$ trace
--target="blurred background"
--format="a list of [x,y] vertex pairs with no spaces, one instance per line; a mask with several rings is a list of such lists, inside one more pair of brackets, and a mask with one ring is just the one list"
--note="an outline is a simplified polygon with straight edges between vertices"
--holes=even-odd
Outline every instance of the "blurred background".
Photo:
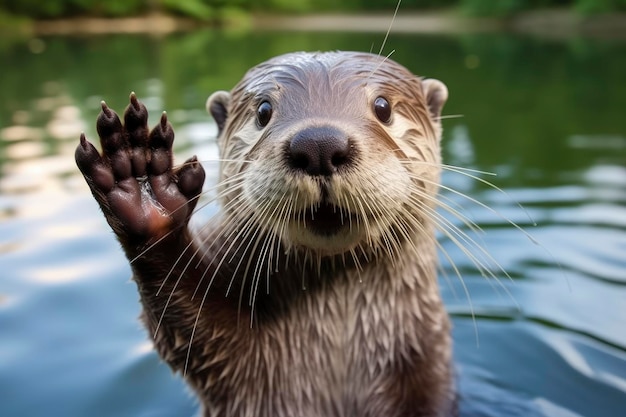
[[[140,307],[128,264],[75,165],[73,155],[81,131],[96,142],[95,123],[103,98],[114,109],[122,111],[132,90],[147,104],[154,125],[160,112],[166,109],[177,134],[175,149],[178,162],[196,153],[208,172],[207,187],[214,183],[218,167],[214,124],[203,108],[210,92],[233,87],[249,67],[278,54],[300,50],[337,50],[380,51],[389,25],[392,31],[381,52],[420,75],[445,81],[451,94],[445,109],[443,148],[445,163],[479,171],[476,178],[446,169],[441,200],[471,217],[484,231],[476,233],[445,212],[441,214],[470,235],[493,259],[474,247],[471,253],[494,272],[486,277],[453,240],[441,235],[441,291],[453,319],[456,363],[462,416],[622,417],[626,409],[626,35],[626,0],[404,0],[391,26],[396,1],[241,0],[237,1],[169,0],[0,0],[0,398],[0,416],[193,416],[198,406],[182,381],[159,360],[137,318]],[[209,204],[196,214],[195,225],[207,220],[217,208]]]

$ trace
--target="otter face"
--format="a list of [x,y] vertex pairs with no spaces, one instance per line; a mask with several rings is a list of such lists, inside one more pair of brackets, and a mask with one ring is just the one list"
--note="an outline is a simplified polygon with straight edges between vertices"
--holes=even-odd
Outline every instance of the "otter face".
[[396,253],[402,241],[418,239],[428,228],[425,219],[432,216],[440,169],[440,111],[447,97],[447,88],[440,81],[420,79],[395,62],[373,54],[346,52],[297,53],[280,56],[251,69],[231,93],[219,92],[211,95],[206,106],[217,122],[222,155],[221,180],[224,209],[241,228],[259,228],[281,242],[286,250],[304,251],[321,257],[349,253]]

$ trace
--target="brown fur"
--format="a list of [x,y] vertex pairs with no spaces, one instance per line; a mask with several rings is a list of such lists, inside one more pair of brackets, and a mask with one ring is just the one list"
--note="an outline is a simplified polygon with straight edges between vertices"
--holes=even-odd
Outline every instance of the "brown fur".
[[[222,209],[218,216],[193,236],[186,228],[204,177],[195,159],[176,171],[151,173],[161,154],[158,146],[145,149],[148,179],[153,195],[142,194],[143,221],[124,221],[135,213],[115,194],[125,181],[132,183],[131,196],[138,194],[134,177],[114,167],[116,159],[132,161],[145,142],[162,144],[168,126],[165,120],[141,146],[130,132],[134,118],[127,116],[125,128],[115,122],[105,108],[98,125],[104,151],[101,157],[84,138],[77,151],[77,162],[131,261],[144,309],[144,320],[160,355],[175,370],[181,372],[200,397],[205,416],[446,416],[454,412],[449,323],[438,292],[433,213],[439,178],[440,112],[448,93],[439,81],[420,79],[395,62],[372,54],[340,52],[279,56],[250,70],[231,93],[220,92],[210,96],[207,107],[218,123],[221,158],[219,193]],[[291,138],[308,126],[329,126],[348,135],[350,147],[349,161],[331,176],[309,176],[293,169],[285,152]],[[340,208],[347,224],[333,236],[319,235],[307,227],[320,203]],[[393,110],[389,124],[377,120],[372,103],[379,95],[387,98]],[[257,106],[264,100],[273,104],[273,114],[267,127],[255,123]],[[144,110],[132,97],[128,112],[143,117]],[[173,210],[167,205],[182,194],[190,202]],[[129,144],[119,146],[116,134],[130,136]],[[111,185],[110,170],[118,185]],[[143,170],[133,165],[134,174]]]

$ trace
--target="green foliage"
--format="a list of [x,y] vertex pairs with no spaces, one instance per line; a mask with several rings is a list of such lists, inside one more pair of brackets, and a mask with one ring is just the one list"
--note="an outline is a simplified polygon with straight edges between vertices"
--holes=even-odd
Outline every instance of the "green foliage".
[[483,16],[481,15],[498,16],[508,16],[523,9],[527,5],[525,0],[461,0],[461,4],[464,11],[471,15],[476,15]]
[[[261,10],[270,10],[299,12],[356,11],[360,10],[365,11],[392,10],[396,8],[399,0],[344,0],[340,1],[332,0],[252,0],[242,2],[251,6],[252,9]],[[400,10],[423,9],[437,7],[448,7],[456,3],[460,0],[402,0]]]
[[[46,19],[77,16],[131,16],[153,11],[163,11],[174,14],[187,16],[201,20],[210,20],[220,16],[220,11],[229,10],[263,12],[294,12],[298,13],[317,12],[338,12],[392,10],[397,6],[398,0],[278,0],[44,0],[0,0],[0,12],[39,19]],[[523,10],[548,7],[570,7],[583,14],[603,13],[626,9],[626,0],[402,0],[400,11],[404,11],[420,9],[460,7],[465,12],[472,15],[485,15],[506,17]]]
[[[110,16],[117,16],[134,15],[147,9],[147,5],[145,0],[100,0],[98,3],[102,14]],[[79,1],[83,3],[90,3],[90,0],[73,0],[75,1]]]
[[625,2],[618,0],[577,0],[575,3],[576,10],[583,14],[593,14],[610,12],[619,8],[619,3],[622,3],[622,9],[624,6]]
[[265,11],[269,10],[293,12],[305,12],[311,10],[311,5],[309,0],[268,0],[264,1],[256,1],[252,2],[252,5],[255,9]]
[[42,2],[35,0],[24,0],[18,1],[4,0],[0,0],[0,7],[7,12],[13,14],[37,17],[59,17],[64,11],[63,5],[57,1],[50,1]]
[[208,20],[212,18],[214,14],[213,8],[207,4],[208,2],[201,0],[187,0],[183,1],[177,0],[159,0],[164,9],[174,13],[184,15],[201,20]]
[[22,0],[18,1],[10,0],[0,0],[0,9],[15,15],[26,16],[34,18],[53,18],[68,17],[82,15],[94,15],[111,16],[134,15],[144,11],[148,9],[149,0],[48,0],[44,1],[36,0]]
[[[400,10],[437,8],[448,7],[457,4],[459,0],[402,0],[400,7]],[[393,9],[397,6],[398,0],[384,0],[370,1],[356,0],[357,8],[377,10],[386,10]]]

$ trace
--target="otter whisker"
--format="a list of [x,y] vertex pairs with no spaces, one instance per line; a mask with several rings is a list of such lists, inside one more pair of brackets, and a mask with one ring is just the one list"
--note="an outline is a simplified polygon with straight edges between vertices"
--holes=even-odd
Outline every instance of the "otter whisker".
[[[433,205],[442,209],[460,221],[473,232],[477,234],[481,234],[485,232],[477,223],[460,211],[461,207],[460,204],[446,196],[440,195],[437,197],[433,197],[422,191],[417,188],[416,194],[421,198],[423,198]],[[417,203],[423,203],[415,197],[411,196],[409,198]],[[453,204],[459,207],[459,209],[453,207],[449,204]]]
[[[526,209],[518,202],[514,199],[504,190],[489,181],[472,174],[490,175],[495,176],[498,174],[485,171],[476,170],[472,169],[450,165],[440,164],[441,168],[453,172],[463,175],[482,183],[496,190],[504,195],[517,205],[517,207],[521,209],[527,217],[533,226],[536,226],[536,222],[532,218]],[[539,243],[530,235],[521,228],[507,219],[505,219],[510,224],[523,232],[526,237],[534,243],[537,244]],[[428,162],[414,160],[410,162],[422,164],[430,165]],[[455,194],[468,198],[468,196],[455,190]],[[448,191],[452,191],[451,189],[443,185],[438,185],[442,188]],[[504,219],[504,217],[500,215],[500,217]]]
[[400,7],[401,3],[402,0],[398,0],[396,7],[387,31],[384,38],[379,51],[378,56],[382,55],[382,52],[386,44],[387,40],[392,28],[396,18],[398,11]]
[[[202,310],[206,301],[209,291],[210,286],[219,270],[219,266],[214,273],[207,288],[204,293],[199,305],[198,309],[192,330],[188,346],[183,373],[185,376],[186,374],[188,365],[193,341]],[[220,260],[220,265],[224,261],[225,257]],[[232,280],[236,275],[236,271],[234,272]],[[258,228],[255,232],[258,232]],[[254,240],[258,242],[258,239]],[[242,283],[242,289],[244,284]],[[236,242],[236,240],[232,243]]]
[[439,121],[447,119],[461,118],[465,117],[465,115],[459,114],[457,115],[442,115],[434,119],[437,121]]
[[477,346],[479,346],[479,336],[475,313],[475,312],[469,289],[461,273],[456,264],[448,252],[443,246],[434,236],[431,240],[435,245],[439,251],[446,259],[453,269],[455,274],[459,280],[466,298],[470,312],[472,320]]
[[[246,216],[247,220],[244,224],[239,224],[235,230],[240,229],[232,241],[226,253],[232,253],[228,261],[230,263],[235,259],[235,255],[240,253],[240,251],[246,242],[246,240],[249,240],[242,253],[247,254],[250,247],[256,240],[261,232],[260,227],[254,227],[258,224],[252,219],[252,215],[255,209],[249,208],[245,212],[250,214]],[[225,296],[228,296],[232,287],[240,267],[245,257],[240,256],[228,285]],[[244,281],[245,279],[246,273],[244,273]],[[243,287],[245,281],[241,283]]]
[[[263,262],[267,262],[266,278],[268,295],[269,293],[269,279],[271,270],[273,250],[276,237],[278,233],[274,233],[269,229],[265,236],[264,244],[260,252],[260,256],[257,257],[257,263],[254,274],[255,278],[255,282],[253,284],[253,289],[251,288],[250,300],[249,301],[251,308],[251,325],[252,323],[254,308],[258,286],[260,280],[261,266]],[[273,219],[276,217],[280,224],[284,212],[285,206],[284,202],[286,195],[282,194],[276,204],[272,213],[267,218]],[[275,216],[276,212],[280,209],[279,215]]]
[[214,163],[218,162],[219,163],[223,162],[247,164],[245,163],[252,163],[255,161],[251,159],[248,160],[244,159],[239,160],[235,159],[215,158],[217,159],[207,159],[199,160],[199,162],[204,163]]
[[[232,192],[232,188],[230,188],[221,192],[210,200],[210,201],[205,204],[209,204],[215,200],[223,198],[226,195]],[[192,240],[189,244],[181,254],[177,260],[172,267],[172,270],[170,270],[170,274],[177,264],[180,259],[186,252],[193,243]],[[211,246],[205,248],[203,255],[198,261],[198,264],[196,264],[196,269],[200,263],[202,258],[206,255],[207,251],[210,250]],[[207,224],[200,229],[199,232],[203,232],[203,231],[210,226]],[[199,249],[194,252],[194,257],[199,251]],[[228,204],[225,207],[226,210],[228,208]],[[217,185],[223,185],[222,183]],[[187,269],[185,268],[183,272]]]
[[[156,339],[160,328],[167,310],[170,304],[174,294],[183,277],[185,272],[192,261],[199,251],[199,246],[194,252],[176,280],[169,294],[161,313],[153,334],[153,338]],[[173,272],[176,266],[182,258],[182,257],[193,244],[193,239],[184,249],[170,269],[168,273],[161,283],[159,287],[155,296],[158,297],[164,286],[166,282],[169,278]]]
[[[253,301],[253,294],[256,294],[256,287],[260,278],[260,266],[264,260],[263,257],[263,249],[266,245],[270,234],[266,232],[262,233],[256,233],[261,229],[259,228],[253,233],[254,243],[252,246],[250,253],[255,254],[260,253],[256,260],[256,264],[253,271],[251,279],[251,284],[248,304],[250,307],[250,326],[253,326],[254,309]],[[245,285],[243,285],[247,278],[253,262],[253,257],[250,256],[243,272],[243,281],[240,289],[239,302],[239,311],[241,309]],[[264,243],[261,245],[262,250],[256,251],[262,239]],[[269,204],[264,207],[264,211],[268,210]],[[246,253],[250,245],[248,245],[243,253]],[[237,269],[239,268],[240,264],[238,264]]]
[[[265,256],[268,256],[268,252],[272,243],[274,235],[273,233],[266,233],[262,241],[262,245],[258,253],[257,260],[252,275],[250,291],[248,301],[250,309],[250,327],[252,328],[254,321],[254,315],[259,283],[261,282],[262,272],[262,267],[264,263],[268,263],[271,261]],[[267,281],[269,284],[269,269],[267,272]],[[256,254],[256,246],[252,251]]]
[[[217,251],[219,253],[224,247],[229,237],[234,233],[236,229],[227,227],[225,227],[216,235],[211,234],[203,236],[203,241],[201,246],[204,250],[195,267],[197,269],[205,258],[210,250],[215,247],[215,243],[223,241],[220,247]],[[237,205],[242,199],[241,195],[239,195],[224,206],[224,210],[230,210],[234,207],[236,211],[242,211],[237,209]],[[206,274],[206,269],[198,281],[196,288],[191,297],[193,299]],[[207,245],[209,239],[213,240]],[[231,189],[226,191],[230,193]]]
[[[278,269],[278,255],[275,251],[276,243],[280,246],[280,243],[282,234],[282,230],[276,230],[274,227],[274,231],[270,232],[272,241],[268,242],[269,248],[267,255],[266,285],[267,292],[269,295],[270,281],[270,277],[271,273]],[[278,225],[280,229],[284,228],[285,216],[285,210],[288,204],[284,202],[285,194],[282,195],[272,215],[273,217],[277,210],[279,215],[275,216],[275,221]],[[276,263],[274,266],[274,256],[276,256]],[[270,226],[267,230],[271,230]]]
[[[205,247],[209,248],[213,247],[216,242],[222,241],[220,247],[216,249],[216,253],[222,253],[230,241],[230,244],[222,257],[217,264],[217,267],[209,280],[206,291],[210,289],[217,275],[217,271],[219,271],[227,259],[227,255],[233,247],[237,241],[237,239],[231,239],[237,232],[238,228],[231,225],[223,228],[221,232],[215,237],[210,235],[205,238],[206,239],[212,238],[212,242],[208,245],[205,244]],[[209,270],[207,268],[201,275],[192,294],[191,299],[195,298],[196,295]],[[232,200],[233,204],[237,202],[237,199]],[[243,210],[237,210],[243,214]],[[197,268],[200,263],[198,263]]]
[[404,240],[411,248],[413,250],[421,257],[421,255],[415,243],[416,236],[420,237],[429,235],[426,232],[426,231],[415,216],[410,216],[409,222],[404,216],[390,226],[398,229],[401,235]]
[[[490,277],[495,279],[508,294],[508,289],[502,285],[493,271],[479,258],[472,252],[466,248],[469,246],[476,249],[486,261],[494,263],[498,268],[509,280],[513,281],[512,278],[504,268],[489,254],[483,246],[478,243],[470,236],[447,219],[435,211],[428,207],[424,207],[426,211],[430,213],[431,218],[435,219],[439,230],[443,232],[474,264],[478,269],[482,276],[486,278]],[[517,303],[513,298],[513,301]]]
[[370,246],[372,243],[372,231],[370,227],[370,223],[368,218],[367,213],[364,208],[362,199],[357,199],[354,195],[350,195],[352,205],[355,209],[360,214],[357,218],[357,225],[362,224],[365,229],[366,234],[367,238],[367,242]]
[[[240,205],[244,198],[240,192],[242,188],[241,179],[240,180],[241,174],[234,175],[238,181],[223,181],[218,184],[222,186],[227,185],[229,186],[220,191],[216,198],[222,200],[229,196],[231,194],[235,193],[235,197],[229,200],[222,208],[225,211],[231,212],[229,211],[238,212]],[[210,237],[213,238],[213,242],[218,241],[228,233],[233,233],[232,229],[226,228],[227,229],[221,230],[219,234],[215,236],[211,235]],[[204,258],[213,246],[212,242],[211,245],[205,248],[202,258]],[[205,242],[210,236],[205,236]],[[209,228],[210,223],[204,226]],[[203,233],[204,228],[199,231]],[[198,267],[200,262],[195,266]]]
[[[225,227],[216,235],[210,234],[203,237],[203,245],[204,251],[195,267],[198,268],[209,251],[214,247],[215,243],[222,241],[222,243],[217,251],[218,254],[223,250],[229,239],[233,234],[237,232],[237,227]],[[242,210],[238,208],[238,204],[244,198],[240,195],[227,203],[224,207],[225,210],[231,210],[231,207],[235,209],[235,212],[242,212]],[[196,288],[191,297],[193,300],[208,270],[205,270],[198,281]],[[210,239],[212,240],[210,244],[206,246],[206,241]],[[221,266],[226,257],[224,257],[219,264]]]
[[361,273],[363,267],[362,266],[359,258],[354,248],[349,249],[349,253],[356,268],[359,280],[358,278],[359,283],[363,282],[362,278]]
[[[493,208],[480,201],[473,197],[447,186],[422,178],[423,181],[433,184],[437,185],[441,188],[447,191],[462,197],[491,212],[496,215],[503,220],[508,224],[512,226],[518,230],[534,244],[540,245],[538,241],[536,241],[534,237],[522,227],[516,223],[506,217]],[[490,184],[486,180],[485,183]],[[533,222],[533,226],[537,224]],[[497,190],[499,189],[495,186],[494,186]],[[503,190],[500,191],[504,192]]]
[[395,254],[400,251],[398,244],[397,236],[394,235],[394,228],[392,227],[391,220],[385,214],[383,208],[378,206],[374,207],[365,198],[365,204],[369,210],[373,215],[375,223],[380,223],[379,228],[383,230],[381,238],[383,242],[381,249],[385,251],[389,258],[394,268],[397,267]]
[[[488,171],[480,170],[473,168],[456,166],[447,164],[439,164],[439,166],[445,170],[455,172],[460,174],[465,175],[465,173],[471,173],[479,175],[497,176],[497,173],[492,172]],[[423,164],[428,164],[424,161],[414,161]]]
[[[478,344],[478,331],[475,316],[474,309],[469,290],[461,273],[456,264],[448,252],[436,238],[436,237],[428,232],[418,217],[411,215],[406,220],[408,225],[415,230],[420,237],[426,237],[439,251],[447,260],[453,269],[464,291],[468,304],[474,327],[475,336]],[[417,213],[430,217],[429,214],[423,211],[427,206],[420,202],[417,207],[416,205]],[[409,237],[407,241],[412,244],[413,240]],[[419,254],[417,247],[412,248]],[[417,192],[420,190],[413,190],[413,192]],[[418,202],[416,199],[414,203]]]
[[[410,199],[417,205],[421,206],[432,218],[436,219],[438,224],[442,224],[455,229],[462,233],[468,239],[470,239],[473,245],[478,248],[483,248],[478,243],[462,231],[455,225],[432,208],[424,203],[422,200],[430,201],[432,203],[450,213],[460,220],[473,231],[478,232],[478,231],[482,232],[481,228],[457,210],[439,200],[416,188],[415,193],[419,198],[410,196]],[[430,181],[423,178],[418,178],[427,183]]]
[[[261,232],[265,225],[263,223],[256,225],[260,227],[254,228],[250,226],[254,223],[250,219],[242,231],[243,235],[240,243],[232,254],[238,253],[246,239],[249,240],[248,244],[244,249],[244,254],[248,253],[248,251],[253,242],[254,242],[251,253],[255,253],[261,233],[265,233],[265,231]],[[230,291],[233,281],[239,270],[242,260],[246,257],[242,256],[237,264],[227,290],[227,296]],[[263,218],[266,214],[270,206],[269,202],[266,201],[258,212],[260,218]],[[243,274],[244,281],[245,281],[253,257],[250,257]],[[244,284],[242,281],[241,286],[241,290],[243,292]],[[242,293],[240,293],[240,308],[241,306],[241,299]],[[234,239],[233,244],[235,242],[241,239]]]
[[[291,197],[288,201],[288,205],[279,224],[280,224],[277,233],[279,237],[279,247],[283,242],[283,236],[285,236],[289,221],[293,221],[294,215],[294,206],[297,199],[297,194],[295,199]],[[289,252],[287,252],[285,259],[285,266],[289,265]],[[275,272],[279,272],[278,269],[278,264]]]
[[[167,309],[171,302],[173,296],[185,273],[185,272],[199,251],[201,246],[198,246],[198,249],[196,249],[183,269],[179,274],[179,276],[173,286],[163,309],[159,318],[156,328],[154,332],[154,337],[156,338],[164,317]],[[156,295],[158,296],[168,278],[170,277],[175,267],[182,258],[183,255],[191,246],[193,242],[192,240],[185,248],[182,253],[178,258],[161,284],[158,291]],[[204,273],[201,278],[198,282],[196,288],[191,297],[193,299],[204,277]],[[207,292],[211,285],[212,279],[207,288]]]
[[[493,278],[506,293],[519,309],[519,306],[512,294],[500,281],[491,268],[486,265],[485,261],[493,263],[511,282],[512,278],[508,273],[486,250],[483,245],[479,244],[470,236],[428,205],[424,204],[423,201],[416,198],[412,198],[414,204],[420,206],[422,211],[434,220],[437,228],[459,248],[476,267],[482,276],[486,278]],[[425,200],[435,202],[438,206],[454,212],[457,211],[442,204],[432,197],[418,189],[415,193]],[[453,267],[458,277],[463,280],[456,266],[447,252],[443,251],[443,247],[438,243],[437,245],[445,254],[445,256]],[[474,248],[484,260],[482,260],[473,252],[469,250],[466,246]],[[462,220],[466,216],[460,216]],[[468,297],[468,302],[472,302]]]

